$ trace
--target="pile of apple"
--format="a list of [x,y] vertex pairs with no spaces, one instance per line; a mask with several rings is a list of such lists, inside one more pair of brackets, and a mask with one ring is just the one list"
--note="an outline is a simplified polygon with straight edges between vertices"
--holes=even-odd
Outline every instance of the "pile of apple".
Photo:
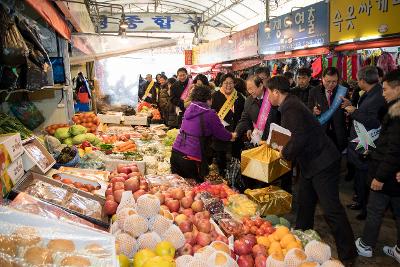
[[237,193],[227,185],[222,183],[223,184],[215,184],[215,185],[208,183],[210,182],[205,182],[193,188],[194,193],[197,194],[201,192],[208,192],[214,197],[221,199],[226,206],[227,200],[227,198],[232,195]]
[[234,241],[234,252],[238,257],[237,262],[240,267],[254,266],[258,267],[265,266],[268,255],[268,250],[270,242],[268,236],[275,232],[275,228],[271,224],[270,222],[259,217],[252,219],[246,217],[242,219],[243,223],[242,231],[243,235]]
[[105,193],[106,199],[104,206],[104,213],[110,216],[115,214],[119,204],[121,200],[122,195],[124,191],[132,191],[133,195],[136,201],[141,195],[147,194],[148,190],[148,184],[144,177],[140,173],[136,163],[132,162],[133,163],[127,165],[121,164],[118,165],[116,170],[111,173],[109,177],[110,182],[107,189]]
[[192,255],[202,248],[209,245],[212,241],[221,241],[227,244],[229,240],[224,235],[219,233],[216,228],[211,222],[210,217],[210,213],[204,209],[204,204],[202,200],[195,199],[195,193],[191,190],[184,190],[180,188],[173,188],[164,193],[158,192],[154,194],[160,199],[161,208],[170,211],[174,218],[174,222],[184,234],[186,241],[185,245],[177,251],[177,256],[186,255]]

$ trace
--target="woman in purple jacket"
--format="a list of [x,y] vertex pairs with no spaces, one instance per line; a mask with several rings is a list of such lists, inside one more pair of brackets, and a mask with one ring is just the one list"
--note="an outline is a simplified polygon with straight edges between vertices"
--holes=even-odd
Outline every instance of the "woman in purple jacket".
[[210,108],[211,104],[211,92],[209,87],[196,85],[191,94],[192,102],[186,110],[183,119],[179,134],[173,145],[171,157],[170,161],[171,165],[171,172],[179,175],[185,178],[189,178],[194,179],[201,183],[203,179],[208,173],[208,165],[206,151],[210,138],[213,137],[222,141],[233,141],[236,137],[236,133],[231,133],[225,129],[215,111]]

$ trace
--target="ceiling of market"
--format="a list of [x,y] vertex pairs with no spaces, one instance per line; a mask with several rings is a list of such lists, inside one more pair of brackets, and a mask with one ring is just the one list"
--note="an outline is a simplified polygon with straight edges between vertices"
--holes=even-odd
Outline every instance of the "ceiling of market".
[[[131,51],[137,51],[147,45],[155,49],[157,43],[165,45],[167,39],[176,40],[175,45],[185,49],[190,49],[194,33],[131,32],[127,34],[129,41],[121,40],[115,36],[113,41],[98,30],[100,26],[100,16],[103,15],[120,18],[123,12],[127,14],[131,13],[140,14],[152,13],[194,15],[201,19],[196,30],[196,35],[205,42],[218,39],[266,20],[266,0],[73,0],[54,0],[62,10],[69,9],[70,21],[75,21],[74,26],[78,33],[73,35],[73,41],[84,43],[89,43],[94,54],[118,52],[124,51],[129,52],[129,45],[139,44],[137,47],[132,47]],[[304,7],[322,0],[269,0],[270,16],[278,16],[290,12],[292,7]],[[91,36],[86,38],[83,34],[97,34],[98,38]]]

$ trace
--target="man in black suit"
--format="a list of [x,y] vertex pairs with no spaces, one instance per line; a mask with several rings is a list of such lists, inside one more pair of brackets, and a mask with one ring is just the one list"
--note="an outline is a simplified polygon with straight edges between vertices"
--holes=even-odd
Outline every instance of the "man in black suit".
[[[379,81],[379,76],[377,68],[373,66],[367,66],[360,69],[357,75],[359,88],[364,92],[359,99],[357,105],[354,107],[349,99],[343,98],[343,102],[342,106],[350,116],[352,120],[361,123],[365,128],[368,131],[379,128],[381,123],[379,114],[382,113],[385,104],[385,100],[382,94],[383,89]],[[348,207],[356,210],[361,209],[361,214],[357,215],[357,219],[362,220],[366,218],[366,207],[368,196],[367,178],[368,174],[368,164],[365,155],[366,151],[362,148],[356,149],[358,144],[351,141],[357,138],[357,134],[353,123],[350,132],[350,141],[348,144],[348,161],[355,166],[355,192],[358,197],[358,202]]]
[[172,85],[170,90],[171,92],[171,97],[170,102],[174,105],[176,106],[177,120],[177,127],[179,128],[181,124],[183,116],[185,109],[184,105],[184,101],[181,97],[185,90],[189,82],[188,71],[184,68],[179,68],[177,72],[177,78],[178,80]]
[[306,105],[308,105],[308,100],[310,91],[313,87],[310,84],[310,82],[312,74],[312,70],[309,68],[300,68],[297,73],[297,86],[291,90],[291,94],[295,95]]
[[152,75],[151,74],[147,74],[146,77],[146,81],[143,86],[143,94],[144,95],[140,96],[140,99],[148,103],[155,105],[157,105],[158,101],[159,92],[159,88],[157,82],[152,79]]
[[[339,73],[337,69],[333,67],[328,67],[330,68],[325,69],[323,73],[322,85],[316,87],[310,90],[308,101],[308,106],[312,111],[315,116],[319,116],[328,110],[333,102],[339,85]],[[341,153],[347,146],[346,125],[345,113],[344,110],[338,107],[331,117],[323,126],[327,134],[332,140]]]
[[357,254],[354,242],[354,235],[345,211],[340,201],[338,188],[340,172],[340,155],[334,144],[328,137],[318,121],[303,103],[296,97],[289,94],[290,90],[289,82],[285,77],[279,76],[271,78],[268,82],[270,104],[279,106],[281,117],[281,126],[291,131],[291,138],[281,151],[281,154],[284,159],[292,161],[297,161],[300,166],[301,172],[301,177],[299,183],[298,201],[299,205],[297,215],[296,224],[296,228],[305,230],[314,228],[314,215],[317,201],[319,201],[327,222],[330,227],[336,243],[339,258],[346,264],[351,264],[354,260]]

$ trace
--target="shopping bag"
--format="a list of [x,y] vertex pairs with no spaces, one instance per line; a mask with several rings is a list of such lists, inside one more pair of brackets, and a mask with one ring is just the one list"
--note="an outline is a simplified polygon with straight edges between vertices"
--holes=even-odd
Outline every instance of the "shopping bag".
[[280,157],[280,152],[271,148],[268,145],[264,144],[260,146],[252,149],[243,151],[241,155],[241,171],[242,175],[268,183],[270,183],[289,171],[291,168],[291,163],[285,160]]
[[21,121],[21,123],[29,129],[32,130],[36,129],[37,127],[45,121],[45,119],[43,115],[37,107],[32,102],[26,101],[23,101],[19,102],[10,104],[10,109],[13,114],[17,119]]
[[292,195],[289,193],[276,186],[269,186],[269,187],[257,189],[252,190],[248,189],[244,192],[248,197],[248,198],[259,205],[259,211],[261,216],[272,215],[281,215],[286,214],[290,212],[292,207]]

